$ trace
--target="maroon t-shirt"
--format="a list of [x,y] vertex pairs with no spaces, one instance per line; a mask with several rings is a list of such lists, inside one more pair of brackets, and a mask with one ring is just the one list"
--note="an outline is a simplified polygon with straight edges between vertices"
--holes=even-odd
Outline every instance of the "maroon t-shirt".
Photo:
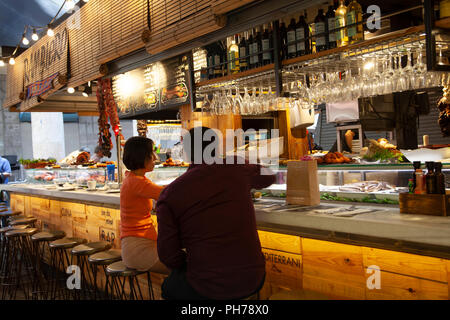
[[210,165],[191,165],[186,172],[163,190],[157,202],[158,237],[157,242],[159,258],[170,269],[186,267],[186,276],[189,283],[199,294],[212,299],[236,299],[253,293],[262,282],[265,271],[265,262],[256,228],[255,213],[250,190],[264,188],[276,182],[273,172],[264,168],[267,174],[261,176],[261,166],[245,164],[241,165],[216,164]]

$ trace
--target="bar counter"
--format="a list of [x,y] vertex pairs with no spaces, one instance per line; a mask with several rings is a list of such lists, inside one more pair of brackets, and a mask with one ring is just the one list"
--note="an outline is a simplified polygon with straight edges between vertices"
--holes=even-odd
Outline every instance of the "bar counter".
[[[398,207],[391,205],[369,205],[358,203],[342,203],[322,201],[319,207],[286,206],[284,199],[262,199],[255,202],[257,226],[266,261],[266,283],[261,292],[261,298],[267,298],[281,289],[294,290],[305,288],[318,291],[337,299],[449,299],[450,286],[450,217],[400,214]],[[26,214],[35,216],[48,226],[64,230],[68,235],[86,238],[90,241],[106,240],[112,242],[114,248],[120,248],[119,233],[119,193],[109,194],[103,191],[94,192],[82,190],[70,191],[47,190],[41,186],[10,184],[1,187],[11,193],[11,206],[17,210],[23,210]],[[373,288],[370,284],[373,269],[379,273],[381,280],[381,289]]]

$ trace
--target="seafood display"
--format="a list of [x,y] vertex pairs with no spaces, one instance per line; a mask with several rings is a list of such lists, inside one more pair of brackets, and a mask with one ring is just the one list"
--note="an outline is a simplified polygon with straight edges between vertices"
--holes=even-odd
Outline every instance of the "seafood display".
[[380,181],[364,181],[362,182],[347,184],[339,187],[339,191],[348,192],[352,192],[371,193],[385,191],[396,191],[396,187],[391,185],[386,182]]

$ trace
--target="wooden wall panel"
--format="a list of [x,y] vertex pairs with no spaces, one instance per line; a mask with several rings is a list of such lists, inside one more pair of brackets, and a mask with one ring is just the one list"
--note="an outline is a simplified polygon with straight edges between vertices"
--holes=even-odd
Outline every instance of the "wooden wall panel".
[[24,212],[24,202],[25,196],[23,195],[13,193],[11,194],[10,195],[10,206],[12,210],[17,211],[21,211],[23,214]]
[[363,265],[363,256],[361,247],[311,239],[302,238],[303,272],[303,287],[312,290],[324,293],[335,297],[355,299],[365,299],[365,291],[366,283]]
[[50,199],[35,197],[30,197],[30,201],[31,215],[38,219],[36,226],[42,230],[51,229],[50,212],[51,208],[50,203]]
[[86,226],[87,234],[86,236],[89,241],[106,241],[111,243],[113,248],[120,249],[120,233],[119,229],[120,225],[120,210],[108,208],[86,205],[86,219],[87,221]]
[[300,237],[296,236],[276,233],[258,230],[258,233],[261,244],[261,247],[269,249],[287,252],[297,254],[301,254],[301,248]]
[[297,254],[293,254],[281,251],[279,251],[262,248],[266,263],[266,281],[278,287],[282,288],[301,289],[302,287],[302,256]]

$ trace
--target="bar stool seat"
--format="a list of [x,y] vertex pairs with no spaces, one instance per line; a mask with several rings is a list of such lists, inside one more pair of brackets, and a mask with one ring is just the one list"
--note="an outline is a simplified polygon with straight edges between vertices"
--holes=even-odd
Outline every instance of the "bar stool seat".
[[98,252],[107,250],[111,248],[111,244],[107,242],[103,241],[98,241],[100,242],[92,242],[84,244],[81,244],[74,247],[71,252],[74,255],[90,255]]
[[139,271],[135,269],[131,269],[125,266],[124,262],[121,260],[107,266],[106,271],[109,275],[114,276],[135,276],[147,272],[145,271]]
[[9,231],[5,233],[6,238],[13,237],[28,235],[32,235],[37,232],[38,232],[38,229],[36,228],[27,228],[23,229],[18,229]]
[[9,226],[1,228],[0,229],[0,234],[5,233],[12,230],[22,230],[30,227],[28,226],[30,225],[16,225],[14,226]]
[[68,238],[63,238],[52,241],[49,245],[51,249],[67,249],[72,248],[78,245],[83,244],[87,242],[87,240],[85,239],[74,237],[70,237]]
[[52,241],[63,238],[67,235],[66,234],[64,231],[56,230],[54,231],[44,231],[33,234],[31,238],[33,242],[34,241]]
[[108,265],[121,260],[121,251],[119,250],[112,249],[110,250],[96,253],[89,256],[88,261],[91,263],[98,265]]
[[26,218],[15,220],[10,222],[10,225],[15,226],[13,225],[28,224],[32,224],[36,222],[37,220],[37,218],[32,217],[28,217]]
[[21,211],[7,210],[2,210],[4,211],[0,211],[0,216],[3,217],[8,218],[22,214],[22,212]]

